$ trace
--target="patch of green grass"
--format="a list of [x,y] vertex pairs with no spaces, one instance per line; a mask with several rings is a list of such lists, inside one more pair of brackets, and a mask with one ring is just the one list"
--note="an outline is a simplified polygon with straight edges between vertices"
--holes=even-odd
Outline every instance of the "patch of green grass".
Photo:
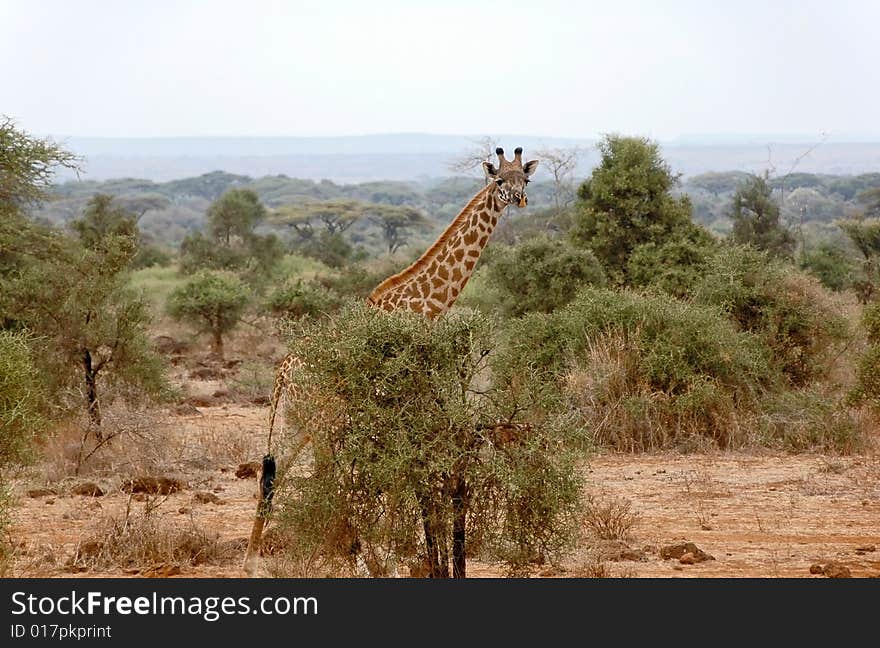
[[138,291],[142,291],[150,303],[154,314],[160,316],[163,312],[168,298],[175,288],[183,284],[186,280],[185,276],[180,275],[176,265],[163,267],[155,266],[141,269],[132,273],[130,280],[131,287]]
[[297,254],[285,254],[278,265],[277,270],[278,275],[282,277],[312,278],[318,274],[332,272],[328,266],[315,259]]

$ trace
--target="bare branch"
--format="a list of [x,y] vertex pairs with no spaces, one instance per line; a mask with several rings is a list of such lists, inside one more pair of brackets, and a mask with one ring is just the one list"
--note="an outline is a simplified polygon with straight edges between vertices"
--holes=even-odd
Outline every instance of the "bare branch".
[[484,136],[477,139],[471,140],[474,146],[470,149],[453,160],[448,164],[448,168],[455,173],[463,173],[469,175],[478,170],[483,176],[485,181],[489,182],[482,165],[483,162],[491,162],[493,158],[495,149],[498,147],[498,141],[495,137],[489,136]]
[[572,176],[577,166],[581,151],[578,147],[566,148],[550,148],[546,147],[537,151],[537,155],[545,164],[553,177],[554,187],[554,200],[556,208],[566,207],[573,200],[574,194]]

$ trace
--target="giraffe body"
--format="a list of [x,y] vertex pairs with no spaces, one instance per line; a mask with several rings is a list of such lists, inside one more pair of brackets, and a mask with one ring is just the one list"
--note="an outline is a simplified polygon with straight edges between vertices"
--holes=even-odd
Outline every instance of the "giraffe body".
[[[433,320],[439,317],[451,308],[472,275],[477,262],[504,210],[510,203],[524,208],[527,203],[525,188],[539,162],[531,161],[523,165],[521,159],[522,148],[516,148],[514,160],[506,160],[500,147],[497,151],[499,167],[484,161],[483,166],[489,181],[469,202],[430,248],[410,266],[382,282],[367,298],[367,304],[386,311],[407,309],[420,313]],[[273,387],[268,423],[270,444],[278,408],[283,397],[290,403],[295,403],[298,397],[292,375],[303,368],[303,360],[290,353],[279,364]],[[245,570],[252,576],[256,573],[261,533],[269,510],[260,501],[245,559]],[[303,432],[295,431],[293,459],[310,440]],[[281,466],[278,473],[283,473],[286,466]]]

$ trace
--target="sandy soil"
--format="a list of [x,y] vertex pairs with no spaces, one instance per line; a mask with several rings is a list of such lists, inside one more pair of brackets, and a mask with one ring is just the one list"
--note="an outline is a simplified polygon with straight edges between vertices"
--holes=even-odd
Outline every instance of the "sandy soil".
[[[755,453],[597,455],[585,467],[587,482],[585,496],[629,501],[638,518],[626,543],[638,555],[627,560],[607,553],[601,561],[607,575],[633,577],[811,577],[810,565],[836,561],[848,567],[854,577],[880,576],[880,454],[873,451],[860,455],[840,456]],[[187,482],[188,488],[168,496],[157,511],[165,523],[183,528],[189,525],[217,534],[231,547],[229,559],[218,565],[180,566],[181,577],[242,577],[241,560],[256,501],[256,479],[239,479],[234,475],[239,462],[256,460],[262,453],[262,432],[267,408],[229,405],[199,408],[199,413],[170,414],[160,423],[166,438],[176,438],[166,467]],[[12,576],[129,576],[170,573],[159,564],[126,569],[76,571],[69,563],[83,542],[99,536],[110,518],[120,519],[126,508],[147,506],[119,490],[121,477],[105,472],[52,483],[39,466],[15,483],[17,499],[10,531],[17,553]],[[536,568],[537,576],[586,576],[597,561],[596,545],[588,540],[560,566]],[[662,547],[689,540],[715,558],[691,565],[660,557]],[[107,493],[100,497],[71,494],[72,485],[85,480],[99,484]],[[499,566],[469,563],[470,576],[486,577],[503,575]],[[219,503],[200,503],[194,493],[207,491],[219,497]],[[49,485],[58,493],[30,496],[27,491]]]

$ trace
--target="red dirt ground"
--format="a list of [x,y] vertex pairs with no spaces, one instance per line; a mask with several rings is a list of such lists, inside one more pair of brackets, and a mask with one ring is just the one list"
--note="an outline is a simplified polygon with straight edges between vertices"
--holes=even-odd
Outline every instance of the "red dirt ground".
[[[589,458],[585,496],[627,499],[638,518],[627,540],[628,546],[643,553],[643,560],[604,560],[606,575],[633,577],[811,577],[810,566],[835,561],[847,566],[854,577],[880,577],[880,453],[875,450],[847,456],[811,454],[791,455],[771,452],[694,454],[602,454]],[[172,450],[177,475],[189,483],[189,488],[169,496],[158,512],[170,526],[192,525],[217,534],[235,548],[227,561],[218,565],[180,566],[181,577],[244,577],[240,564],[255,505],[256,480],[235,478],[236,462],[259,458],[265,407],[230,406],[201,408],[201,414],[165,416],[162,429],[178,441]],[[105,474],[83,476],[108,490],[102,498],[68,494],[71,480],[52,485],[60,494],[29,497],[27,491],[47,484],[45,466],[20,477],[14,486],[17,497],[10,531],[17,553],[11,577],[145,575],[153,565],[71,573],[68,563],[82,542],[94,536],[110,516],[121,516],[129,502],[129,495],[119,490],[120,477]],[[594,574],[585,566],[596,563],[595,545],[587,540],[557,568],[537,568],[535,575],[582,576]],[[661,547],[689,540],[716,559],[691,565],[659,558]],[[469,576],[492,577],[504,574],[499,565],[469,564]],[[196,491],[212,491],[222,503],[200,503],[193,498]]]

